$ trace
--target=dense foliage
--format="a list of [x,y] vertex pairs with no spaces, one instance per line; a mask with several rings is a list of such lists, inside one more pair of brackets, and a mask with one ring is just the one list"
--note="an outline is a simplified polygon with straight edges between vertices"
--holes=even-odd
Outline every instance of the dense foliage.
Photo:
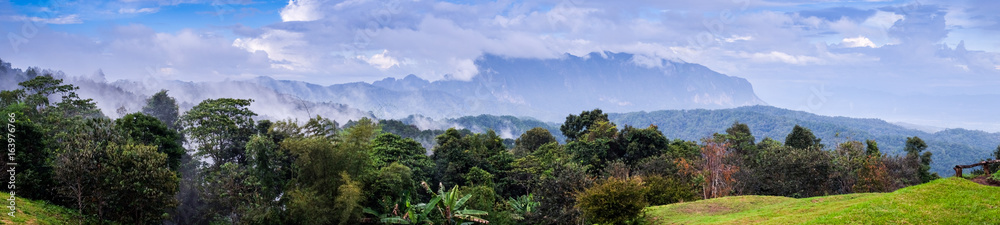
[[[22,196],[47,201],[74,209],[83,219],[131,224],[456,224],[480,223],[511,224],[633,224],[643,222],[643,207],[735,195],[771,195],[806,197],[859,192],[885,192],[937,179],[929,149],[936,144],[913,136],[906,139],[905,155],[883,153],[878,142],[845,140],[827,145],[806,126],[788,127],[784,143],[770,138],[758,139],[752,132],[757,124],[728,121],[729,126],[698,138],[701,142],[667,138],[671,128],[654,124],[644,127],[620,126],[599,109],[568,116],[556,135],[546,123],[526,130],[520,137],[506,138],[492,130],[473,132],[467,129],[422,130],[398,121],[363,118],[341,124],[319,115],[308,120],[262,120],[250,109],[253,99],[207,99],[181,114],[174,99],[162,91],[149,98],[142,113],[123,113],[116,120],[105,117],[90,99],[81,99],[74,92],[76,88],[50,76],[36,74],[19,89],[0,92],[3,113],[16,115],[17,143],[22,152],[18,161],[22,181],[41,187],[22,191]],[[503,123],[517,118],[482,116],[466,118]]]

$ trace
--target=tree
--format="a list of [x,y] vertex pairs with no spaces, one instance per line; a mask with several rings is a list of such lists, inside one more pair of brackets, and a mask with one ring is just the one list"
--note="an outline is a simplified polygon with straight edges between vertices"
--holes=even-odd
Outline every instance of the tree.
[[[0,137],[0,146],[7,146],[14,145],[15,155],[14,159],[17,164],[17,184],[30,184],[33,188],[17,188],[17,196],[38,200],[44,200],[55,201],[58,195],[51,188],[56,186],[53,177],[53,166],[50,162],[56,155],[53,147],[55,143],[47,144],[47,137],[43,132],[42,124],[37,123],[26,116],[27,105],[23,103],[17,103],[3,107],[0,114],[6,117],[12,114],[15,121],[9,124],[14,127],[14,132],[8,134],[10,127],[4,127],[5,133],[12,136]],[[0,165],[7,165],[10,156],[0,157]],[[5,121],[9,122],[9,116]]]
[[868,192],[885,192],[890,191],[892,178],[888,174],[886,166],[878,155],[867,155],[864,162],[863,167],[857,170],[857,181],[852,188],[853,192],[857,193]]
[[608,121],[608,115],[604,113],[599,109],[595,109],[591,111],[583,111],[579,116],[570,114],[572,115],[567,116],[565,122],[561,125],[560,130],[567,138],[567,142],[576,140],[580,137],[587,133],[592,125],[599,121]]
[[410,196],[414,196],[416,188],[413,178],[413,173],[408,167],[398,162],[393,163],[380,169],[375,180],[372,184],[367,194],[374,203],[365,204],[370,206],[375,205],[379,205],[383,211],[390,211],[399,203],[409,200]]
[[728,196],[733,189],[735,181],[733,175],[739,168],[733,165],[727,163],[727,158],[730,157],[728,143],[720,143],[715,140],[706,139],[702,148],[702,153],[703,159],[701,163],[701,167],[705,178],[703,188],[703,198],[707,199]]
[[[390,133],[382,133],[372,141],[372,154],[374,166],[380,168],[393,163],[398,163],[410,169],[412,173],[414,181],[428,181],[433,177],[434,171],[434,162],[426,155],[426,151],[420,143],[410,138],[403,138],[398,135]],[[418,185],[414,183],[414,188]]]
[[746,154],[756,149],[755,138],[752,134],[750,129],[747,124],[736,121],[730,126],[732,127],[726,129],[727,136],[725,138],[726,141],[731,143],[731,147],[739,154]]
[[643,129],[638,129],[627,125],[617,136],[617,144],[620,152],[616,153],[623,160],[625,164],[634,165],[643,159],[650,157],[659,155],[667,151],[669,145],[669,141],[658,129],[655,124]]
[[586,167],[571,162],[569,163],[557,163],[552,170],[552,175],[543,177],[541,184],[542,188],[536,189],[534,194],[539,197],[540,206],[539,211],[534,218],[528,218],[537,222],[537,224],[579,224],[582,214],[579,208],[575,207],[577,202],[575,194],[582,191],[594,184],[593,178],[588,175]]
[[109,202],[113,209],[108,213],[113,220],[134,224],[159,224],[166,218],[164,213],[178,205],[174,196],[178,189],[179,179],[174,171],[169,169],[167,155],[158,151],[156,146],[138,145],[113,145],[108,148],[109,153],[107,173],[101,174],[106,182],[111,182],[111,190]]
[[932,154],[931,152],[923,152],[928,146],[923,140],[915,136],[913,137],[907,137],[906,144],[904,149],[907,153],[907,158],[918,168],[917,172],[921,183],[926,183],[939,177],[936,173],[929,173]]
[[541,146],[548,143],[556,142],[556,140],[549,131],[543,128],[539,127],[535,127],[527,131],[515,140],[515,146],[513,150],[513,153],[516,158],[519,158],[531,153],[538,149]]
[[156,146],[158,151],[167,155],[167,159],[169,168],[174,171],[179,170],[181,158],[185,153],[185,149],[181,146],[181,136],[175,130],[168,128],[168,126],[156,118],[142,113],[132,113],[115,120],[115,127],[123,132],[132,140],[140,144],[147,145]]
[[906,142],[906,144],[904,150],[909,155],[918,155],[928,147],[924,141],[918,137],[914,136],[915,137],[907,137]]
[[168,96],[167,90],[161,90],[149,98],[146,102],[147,104],[143,107],[141,112],[156,118],[164,123],[170,129],[179,131],[180,128],[177,122],[179,115],[178,105],[173,97]]
[[252,117],[258,115],[247,108],[253,101],[248,99],[239,99],[221,98],[204,100],[183,115],[180,122],[184,132],[197,147],[196,156],[207,156],[214,162],[212,167],[217,167],[229,162],[244,163],[245,159],[245,146],[250,137],[255,131],[255,125]]
[[995,159],[996,159],[1000,160],[1000,145],[998,145],[996,149],[993,153],[994,160]]
[[346,171],[342,171],[340,174],[343,184],[337,188],[337,196],[334,200],[334,210],[339,213],[338,218],[340,225],[349,224],[358,224],[357,219],[361,217],[362,209],[360,203],[364,200],[361,192],[360,183],[351,179],[350,175]]
[[820,145],[821,139],[815,137],[811,131],[807,128],[801,127],[796,124],[791,133],[786,137],[785,144],[787,146],[800,149],[805,149],[811,147],[817,147],[822,150],[823,146],[821,143]]
[[164,219],[165,210],[172,208],[177,204],[174,195],[177,190],[178,179],[175,172],[168,168],[166,154],[159,153],[156,146],[127,144],[122,132],[115,129],[113,123],[106,119],[89,119],[78,125],[67,129],[69,133],[60,145],[64,151],[57,156],[54,170],[55,178],[59,183],[59,194],[73,200],[78,211],[86,215],[94,215],[100,219],[110,219],[115,221],[136,224],[158,223]]
[[877,156],[881,155],[877,142],[874,140],[866,140],[866,155],[873,156]]
[[577,195],[577,206],[583,213],[589,223],[604,224],[620,224],[639,223],[641,213],[648,204],[646,198],[646,189],[640,179],[632,178],[628,179],[610,178],[592,187],[587,189]]

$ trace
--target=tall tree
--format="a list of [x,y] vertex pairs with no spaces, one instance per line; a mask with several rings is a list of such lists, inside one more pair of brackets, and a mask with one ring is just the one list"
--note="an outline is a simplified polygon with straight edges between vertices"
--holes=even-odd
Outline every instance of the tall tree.
[[787,146],[799,149],[805,149],[811,147],[817,147],[820,149],[822,149],[821,139],[815,137],[811,131],[807,128],[795,125],[791,133],[786,137],[785,144]]
[[535,127],[527,131],[515,140],[515,146],[513,150],[514,156],[518,158],[525,156],[536,150],[541,146],[548,143],[556,142],[556,140],[549,131],[543,128],[539,127]]
[[608,121],[608,115],[604,113],[599,109],[595,109],[591,111],[583,111],[579,116],[570,114],[572,115],[567,116],[565,121],[559,130],[562,131],[563,135],[567,137],[567,141],[573,141],[587,133],[590,127],[598,121]]
[[756,149],[755,138],[752,134],[750,129],[747,124],[736,121],[730,127],[726,129],[726,141],[730,142],[733,149],[739,154],[745,154],[752,151]]
[[180,130],[179,124],[177,122],[179,115],[178,105],[173,97],[168,96],[167,90],[161,90],[149,98],[146,102],[147,103],[142,109],[142,113],[152,116],[160,120],[169,128],[175,130]]
[[207,156],[214,162],[212,167],[217,167],[229,162],[243,163],[245,159],[245,146],[251,135],[255,133],[255,125],[252,117],[258,115],[247,108],[253,101],[248,99],[239,99],[222,98],[218,99],[209,99],[203,101],[184,114],[180,121],[184,132],[193,143],[197,145],[196,156]]
[[930,173],[930,166],[932,154],[931,152],[924,152],[928,146],[923,140],[915,136],[913,137],[908,137],[904,149],[907,153],[907,158],[915,163],[918,169],[917,171],[921,182],[924,183],[928,182],[939,177],[936,173]]
[[878,143],[874,140],[866,140],[866,155],[873,156],[880,156],[881,154],[880,149],[879,151]]
[[643,159],[659,155],[667,151],[669,147],[669,141],[658,129],[654,124],[644,129],[640,129],[626,125],[617,136],[617,144],[618,148],[616,154],[628,165],[634,165]]
[[147,145],[156,146],[158,151],[167,155],[167,161],[170,169],[176,171],[179,169],[182,157],[185,153],[185,149],[181,145],[181,136],[175,130],[168,128],[168,126],[154,117],[140,113],[132,113],[120,118],[115,121],[115,127],[120,130],[132,140],[140,144]]

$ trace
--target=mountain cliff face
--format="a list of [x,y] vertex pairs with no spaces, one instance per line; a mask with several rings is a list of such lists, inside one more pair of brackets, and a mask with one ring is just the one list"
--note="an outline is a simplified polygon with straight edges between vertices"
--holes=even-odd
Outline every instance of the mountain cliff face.
[[323,86],[295,81],[281,81],[263,77],[251,81],[279,92],[296,96],[309,101],[341,103],[372,112],[381,118],[401,118],[415,113],[435,118],[449,118],[483,114],[529,116],[548,121],[560,121],[568,114],[596,108],[611,112],[620,112],[699,108],[713,109],[766,104],[756,96],[751,85],[745,79],[724,75],[697,64],[663,60],[653,65],[636,63],[635,55],[605,52],[580,57],[568,55],[559,59],[525,59],[486,55],[475,62],[480,74],[469,80],[444,80],[431,82],[412,75],[400,79],[388,78],[371,83],[352,83]]

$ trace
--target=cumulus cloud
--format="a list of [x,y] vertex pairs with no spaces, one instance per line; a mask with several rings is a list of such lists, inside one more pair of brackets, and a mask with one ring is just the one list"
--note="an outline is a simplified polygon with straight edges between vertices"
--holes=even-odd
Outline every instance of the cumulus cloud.
[[872,41],[867,38],[863,36],[859,36],[857,37],[849,38],[845,38],[841,41],[841,45],[845,47],[851,47],[849,48],[860,47],[866,47],[873,48],[877,47]]
[[382,53],[376,54],[370,57],[367,57],[362,55],[356,56],[360,59],[380,69],[385,70],[390,68],[394,66],[398,66],[400,64],[398,60],[388,55],[388,50],[384,50]]
[[323,3],[319,0],[289,0],[288,4],[280,11],[280,15],[283,22],[300,21],[314,21],[323,18],[323,14],[318,7]]

